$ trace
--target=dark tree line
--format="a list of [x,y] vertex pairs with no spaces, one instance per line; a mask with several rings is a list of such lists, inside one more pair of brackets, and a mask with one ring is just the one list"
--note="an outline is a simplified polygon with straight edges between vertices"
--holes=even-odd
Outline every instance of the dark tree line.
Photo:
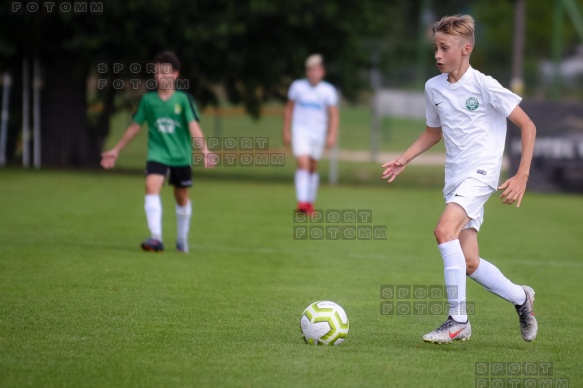
[[[21,85],[21,59],[37,57],[42,65],[43,85],[41,107],[42,145],[42,164],[48,166],[96,166],[105,140],[109,132],[110,117],[114,113],[117,90],[111,87],[99,89],[96,96],[100,109],[96,117],[88,117],[87,80],[90,75],[97,75],[97,64],[109,61],[145,62],[157,52],[166,49],[176,51],[183,63],[182,77],[189,80],[190,91],[201,105],[217,104],[216,85],[225,91],[228,102],[243,104],[250,114],[257,115],[264,100],[283,99],[290,80],[302,74],[303,60],[311,53],[318,52],[324,55],[328,64],[329,79],[341,89],[344,96],[351,98],[368,85],[366,73],[371,65],[371,52],[378,51],[381,57],[381,66],[388,75],[395,69],[411,67],[417,51],[419,14],[423,1],[378,0],[340,1],[305,0],[284,1],[268,0],[149,0],[103,1],[101,12],[60,12],[58,0],[53,11],[11,13],[12,1],[3,2],[0,18],[0,70],[9,70],[14,77],[11,102],[10,139],[13,146],[20,133]],[[471,12],[462,0],[428,1],[436,17],[446,13]],[[489,18],[494,8],[504,10],[513,8],[510,0],[477,1],[479,11]],[[504,34],[504,26],[495,25],[489,35]],[[117,75],[109,72],[98,76],[111,82]],[[428,43],[428,58],[431,53]]]

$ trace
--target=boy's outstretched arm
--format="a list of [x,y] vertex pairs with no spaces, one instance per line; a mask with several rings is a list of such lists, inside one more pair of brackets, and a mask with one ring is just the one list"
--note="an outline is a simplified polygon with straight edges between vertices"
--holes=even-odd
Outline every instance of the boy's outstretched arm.
[[117,158],[122,149],[136,136],[139,131],[141,126],[134,122],[127,129],[122,137],[118,142],[112,149],[101,154],[102,158],[101,162],[101,166],[106,169],[110,169],[114,167]]
[[197,121],[194,120],[189,122],[188,127],[189,125],[189,131],[192,139],[198,139],[204,159],[204,167],[209,168],[214,166],[212,158],[209,158],[209,153],[205,139],[202,131]]
[[408,149],[400,156],[396,159],[382,165],[383,168],[387,168],[383,171],[382,178],[387,179],[390,184],[404,169],[407,164],[416,157],[430,148],[441,140],[442,136],[442,128],[437,126],[437,128],[426,126],[426,129]]
[[534,124],[525,112],[518,106],[517,106],[508,117],[516,126],[520,128],[521,132],[522,153],[520,163],[516,175],[505,181],[498,189],[504,190],[500,197],[504,204],[512,205],[516,200],[519,208],[523,196],[525,192],[530,169],[531,162],[533,154],[536,134],[536,128]]

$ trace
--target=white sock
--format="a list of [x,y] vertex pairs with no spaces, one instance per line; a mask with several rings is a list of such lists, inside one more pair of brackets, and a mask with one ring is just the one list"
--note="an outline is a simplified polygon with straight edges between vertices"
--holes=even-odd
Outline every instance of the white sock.
[[309,202],[310,184],[310,174],[307,170],[297,169],[295,175],[295,182],[297,201],[300,202]]
[[457,239],[438,245],[440,251],[444,262],[444,275],[449,305],[449,315],[456,321],[462,323],[467,322],[466,303],[466,267],[465,258],[459,240]]
[[145,209],[147,220],[149,231],[150,229],[151,238],[162,241],[162,227],[161,223],[162,213],[162,209],[161,200],[159,195],[145,195]]
[[189,230],[190,220],[192,212],[191,202],[189,201],[186,205],[181,207],[177,203],[176,206],[177,232],[177,242],[182,243],[187,243],[188,239],[188,234]]
[[489,262],[482,258],[480,258],[479,266],[469,277],[484,287],[488,291],[516,305],[520,305],[524,303],[526,299],[525,291],[522,287],[513,283],[503,275],[499,269]]
[[314,203],[316,199],[319,183],[319,174],[316,172],[310,174],[310,186],[308,200],[307,202]]

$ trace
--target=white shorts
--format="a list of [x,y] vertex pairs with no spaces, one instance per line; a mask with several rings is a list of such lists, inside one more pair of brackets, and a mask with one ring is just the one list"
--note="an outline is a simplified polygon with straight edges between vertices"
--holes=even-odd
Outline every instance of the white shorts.
[[496,190],[486,184],[474,178],[467,178],[456,188],[445,196],[445,200],[446,204],[453,202],[459,204],[466,212],[470,219],[470,221],[461,229],[475,228],[478,232],[484,220],[484,205],[491,195]]
[[292,131],[292,149],[294,157],[303,156],[308,156],[312,159],[319,160],[322,156],[324,149],[326,138],[325,134],[323,135],[310,133],[306,131],[299,131]]

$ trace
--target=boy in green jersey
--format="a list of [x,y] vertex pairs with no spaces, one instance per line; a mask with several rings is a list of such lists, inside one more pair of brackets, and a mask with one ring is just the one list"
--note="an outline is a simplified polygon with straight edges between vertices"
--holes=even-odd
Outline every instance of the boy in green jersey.
[[143,96],[133,117],[133,121],[117,144],[109,151],[103,153],[101,164],[105,169],[113,168],[120,151],[136,136],[144,122],[148,122],[148,153],[146,166],[145,209],[148,226],[152,235],[141,244],[142,250],[159,252],[163,251],[161,219],[162,215],[162,208],[159,194],[166,175],[169,173],[169,183],[174,186],[174,196],[176,201],[177,235],[176,247],[179,252],[188,252],[188,235],[191,213],[191,204],[188,194],[188,189],[192,184],[191,158],[192,154],[191,138],[201,139],[202,149],[206,167],[212,167],[207,165],[208,153],[204,140],[204,136],[198,124],[200,118],[193,100],[187,93],[175,90],[175,82],[179,74],[180,62],[174,53],[166,51],[159,54],[154,58],[155,70],[154,76],[158,87],[157,91],[147,93]]

